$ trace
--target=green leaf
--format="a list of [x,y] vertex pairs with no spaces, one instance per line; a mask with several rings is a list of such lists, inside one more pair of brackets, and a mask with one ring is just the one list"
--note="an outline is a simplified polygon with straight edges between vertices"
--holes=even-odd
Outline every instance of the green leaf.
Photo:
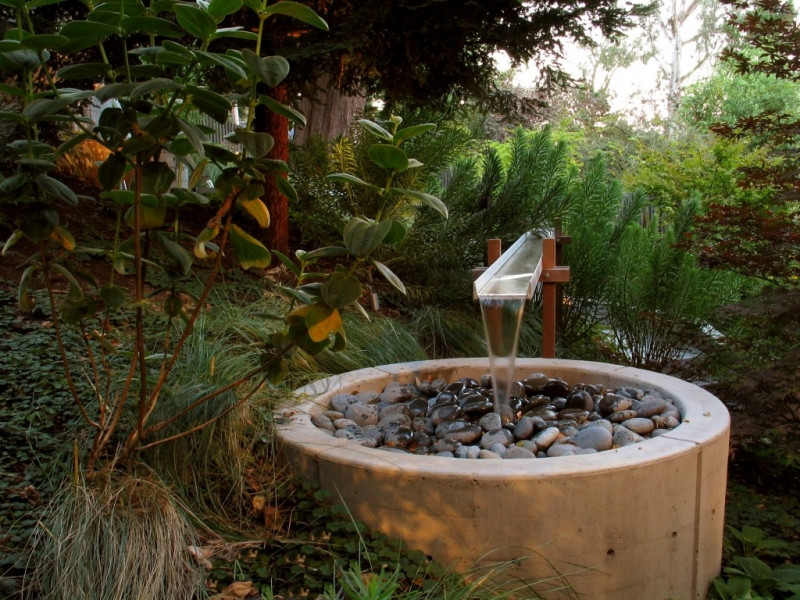
[[4,111],[0,111],[0,120],[6,120],[13,121],[19,124],[24,125],[26,121],[25,117],[21,114],[12,112]]
[[[11,51],[4,51],[0,56],[0,68],[19,73],[26,70],[33,70],[39,67],[43,64],[38,52],[31,49],[22,49]],[[50,54],[46,53],[45,60]]]
[[191,271],[193,260],[191,253],[164,233],[160,233],[157,237],[160,243],[175,266],[179,275],[184,276],[188,275]]
[[60,35],[64,36],[73,40],[87,39],[88,40],[96,41],[102,38],[120,33],[120,29],[115,25],[93,21],[68,21],[60,31]]
[[30,295],[29,290],[30,282],[34,273],[39,269],[39,265],[31,265],[26,268],[21,277],[17,293],[18,305],[21,312],[26,313],[30,313],[35,305],[34,299]]
[[125,304],[126,300],[126,293],[124,288],[113,284],[108,284],[99,289],[99,296],[107,307],[112,310],[117,310]]
[[269,6],[264,10],[264,14],[269,16],[279,14],[292,17],[312,26],[324,31],[328,31],[328,24],[315,12],[308,6],[289,0],[275,3]]
[[371,254],[382,242],[389,232],[392,226],[391,222],[387,221],[378,223],[372,223],[359,217],[355,217],[349,221],[344,230],[343,234],[344,242],[350,254],[358,258],[365,258]]
[[395,146],[388,144],[373,144],[368,150],[368,155],[371,161],[378,166],[386,170],[400,172],[407,170],[409,161],[405,152],[401,149]]
[[393,137],[393,141],[394,145],[398,146],[406,140],[428,132],[436,129],[436,125],[432,123],[422,124],[408,127],[400,130],[395,133]]
[[216,30],[216,23],[210,14],[199,7],[187,4],[176,4],[175,7],[176,18],[181,27],[192,36],[201,40],[207,40]]
[[[237,76],[244,79],[247,75],[242,67],[235,61],[227,56],[216,53],[208,52],[197,50],[196,54],[201,57],[206,61],[222,67],[230,71]],[[204,60],[200,62],[203,64]]]
[[355,184],[366,188],[378,193],[382,193],[383,189],[378,186],[369,183],[355,176],[348,173],[333,173],[326,176],[326,179],[348,184]]
[[275,175],[274,180],[277,188],[280,193],[287,198],[290,202],[295,203],[298,201],[298,196],[295,189],[288,179],[280,175]]
[[121,83],[113,83],[105,85],[96,90],[94,95],[99,102],[103,103],[111,99],[127,95],[136,87],[136,83],[119,82]]
[[253,267],[260,268],[266,268],[271,263],[271,255],[268,249],[259,241],[234,224],[231,226],[230,235],[231,243],[236,260],[244,271]]
[[129,95],[132,100],[151,93],[177,90],[183,88],[182,84],[170,79],[162,78],[158,78],[138,84],[133,90],[131,90]]
[[71,292],[77,293],[78,297],[83,297],[80,284],[74,274],[62,265],[56,262],[49,262],[49,267],[61,275],[69,282],[71,288]]
[[448,210],[446,205],[438,198],[430,194],[421,191],[396,188],[391,188],[392,192],[404,195],[420,201],[432,208],[441,214],[445,219],[448,218]]
[[35,121],[52,114],[59,112],[74,102],[74,99],[60,97],[47,99],[43,98],[35,99],[24,107],[22,112],[27,118]]
[[276,250],[272,250],[272,254],[277,257],[284,266],[298,278],[300,277],[301,273],[300,269],[294,263],[289,257],[282,253]]
[[242,56],[243,59],[255,76],[257,81],[261,81],[271,87],[275,87],[288,75],[290,67],[288,61],[284,58],[280,56],[274,56],[260,57],[252,51],[248,49],[242,49]]
[[20,189],[27,184],[29,178],[27,174],[23,172],[21,172],[4,179],[0,182],[0,192],[6,193],[6,194],[14,192]]
[[270,134],[266,133],[254,132],[240,128],[235,130],[235,137],[242,145],[248,154],[256,158],[260,158],[264,156],[270,151],[274,144],[274,139]]
[[98,179],[104,190],[108,191],[116,188],[124,175],[127,167],[127,163],[125,155],[118,153],[114,153],[109,155],[105,161],[98,167]]
[[383,127],[372,121],[365,119],[361,119],[357,121],[364,129],[380,139],[393,144],[393,135]]
[[406,293],[406,288],[400,279],[385,264],[373,259],[371,262],[386,279],[400,292],[405,295]]
[[348,254],[347,248],[339,246],[326,246],[308,252],[303,255],[302,260],[308,263],[324,258],[334,258],[344,256]]
[[204,150],[203,143],[205,140],[205,136],[196,125],[182,119],[178,119],[178,124],[187,141],[188,140],[195,152],[201,156],[204,156]]
[[65,80],[86,79],[91,79],[110,76],[111,70],[109,65],[105,63],[80,63],[66,66],[58,70],[56,74],[60,78]]
[[344,329],[341,329],[335,333],[334,338],[334,342],[331,347],[331,351],[338,352],[344,351],[347,345],[346,341],[346,337]]
[[215,31],[211,38],[213,40],[224,38],[251,41],[257,41],[259,36],[255,33],[250,31],[244,30],[240,27],[230,27],[228,28],[220,28]]
[[36,34],[23,38],[20,43],[24,47],[38,51],[49,49],[58,49],[65,46],[69,42],[69,38],[62,35],[50,34]]
[[157,195],[163,194],[167,192],[175,179],[175,174],[171,168],[165,163],[160,161],[147,162],[142,168],[142,177],[141,186],[142,192]]
[[242,8],[243,4],[242,0],[211,0],[207,6],[208,13],[214,18],[216,22],[221,22],[225,16],[236,13]]
[[97,311],[97,303],[91,296],[84,296],[79,299],[74,299],[70,297],[64,299],[59,308],[62,318],[66,323],[73,324],[77,324],[84,320],[92,317]]
[[343,308],[356,301],[361,297],[363,289],[358,279],[348,273],[342,272],[334,272],[324,281],[321,287],[322,298],[328,306],[338,309]]
[[215,92],[205,89],[187,85],[186,90],[190,97],[191,102],[199,110],[220,123],[225,123],[229,118],[232,105],[225,97]]
[[127,16],[121,20],[121,27],[124,33],[129,35],[137,33],[151,34],[157,36],[171,38],[177,38],[182,37],[183,31],[172,22],[162,18],[151,16]]
[[264,105],[272,111],[290,120],[298,123],[304,127],[306,124],[306,118],[301,112],[291,107],[281,103],[268,96],[259,96],[258,103]]
[[394,244],[399,242],[406,238],[407,232],[406,228],[403,223],[397,220],[391,220],[392,227],[384,240],[384,243],[389,244]]
[[55,179],[44,174],[41,174],[36,180],[39,188],[50,194],[67,202],[73,206],[77,206],[78,200],[77,195],[67,186],[63,183]]
[[49,239],[59,221],[58,213],[54,209],[41,206],[32,206],[17,216],[17,226],[24,234],[26,238],[36,243]]
[[24,237],[23,232],[17,228],[12,234],[5,243],[0,254],[0,255],[5,256],[10,248],[14,246],[18,241]]
[[180,54],[165,50],[158,53],[155,59],[157,64],[163,66],[165,65],[170,66],[186,66],[194,63],[194,61]]
[[[164,225],[166,218],[166,199],[154,197],[144,193],[141,198],[140,211],[140,231],[159,228]],[[135,206],[131,206],[125,214],[125,222],[128,227],[135,230]]]

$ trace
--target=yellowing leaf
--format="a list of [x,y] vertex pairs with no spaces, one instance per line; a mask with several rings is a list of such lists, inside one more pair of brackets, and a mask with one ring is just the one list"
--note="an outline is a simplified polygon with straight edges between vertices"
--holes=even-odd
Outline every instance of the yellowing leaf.
[[215,227],[211,228],[207,228],[201,232],[196,239],[193,251],[194,254],[197,258],[202,259],[212,258],[216,255],[213,253],[209,254],[206,250],[206,243],[214,239],[219,234],[219,227]]
[[235,258],[243,270],[247,270],[252,267],[265,268],[270,264],[272,258],[268,249],[259,241],[236,225],[232,225],[230,232],[230,238]]
[[249,214],[255,218],[261,228],[267,228],[270,224],[270,214],[268,208],[260,198],[255,198],[250,200],[241,200],[240,204]]
[[320,342],[327,339],[332,334],[340,330],[343,324],[339,311],[322,305],[312,305],[312,309],[306,317],[306,324],[308,328],[308,334],[312,341],[316,342]]
[[74,238],[71,233],[62,227],[57,225],[50,235],[50,239],[57,243],[66,250],[70,251],[74,249],[76,244]]

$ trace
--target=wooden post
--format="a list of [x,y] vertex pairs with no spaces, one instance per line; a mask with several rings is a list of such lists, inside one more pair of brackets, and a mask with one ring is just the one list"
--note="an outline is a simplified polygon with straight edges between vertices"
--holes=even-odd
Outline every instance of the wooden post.
[[501,240],[496,238],[492,238],[487,241],[487,266],[490,266],[500,258],[502,251]]
[[569,267],[558,266],[556,256],[556,238],[543,238],[542,272],[541,278],[543,290],[543,317],[542,354],[543,358],[555,358],[558,299],[558,288],[560,284],[569,281]]

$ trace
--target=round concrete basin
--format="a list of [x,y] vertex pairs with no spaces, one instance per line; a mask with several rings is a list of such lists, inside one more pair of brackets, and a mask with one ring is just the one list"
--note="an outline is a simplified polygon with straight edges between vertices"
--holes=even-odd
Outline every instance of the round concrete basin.
[[[296,473],[314,481],[348,507],[354,517],[453,568],[464,571],[503,563],[502,576],[536,583],[551,598],[581,597],[590,600],[684,600],[704,598],[709,582],[720,572],[730,419],[724,404],[703,389],[672,377],[642,370],[599,363],[550,359],[517,359],[516,375],[520,378],[537,371],[568,381],[658,389],[673,400],[683,416],[682,424],[667,434],[632,445],[595,454],[524,460],[473,460],[411,455],[364,447],[356,442],[336,438],[312,425],[310,415],[326,410],[334,394],[383,389],[391,381],[408,383],[418,379],[478,377],[488,372],[488,359],[459,359],[405,363],[360,370],[322,380],[296,391],[301,404],[281,410],[277,432],[282,445],[281,458]],[[567,582],[569,589],[552,591]]]

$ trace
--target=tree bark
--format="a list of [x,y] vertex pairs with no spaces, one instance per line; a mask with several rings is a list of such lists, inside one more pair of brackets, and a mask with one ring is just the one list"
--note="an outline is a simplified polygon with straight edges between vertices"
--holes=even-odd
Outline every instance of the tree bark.
[[329,74],[322,74],[315,83],[315,92],[311,97],[305,96],[301,99],[300,110],[306,117],[307,125],[296,129],[293,140],[294,145],[303,145],[311,135],[319,136],[328,142],[339,136],[347,135],[352,122],[364,109],[366,102],[365,96],[361,95],[355,96],[343,95],[335,83],[331,83]]
[[[285,177],[285,174],[276,174],[272,177],[268,177],[264,183],[265,193],[263,199],[270,213],[270,225],[266,230],[264,242],[269,249],[273,249],[285,254],[289,254],[289,219],[288,200],[278,189],[273,177]],[[274,140],[274,144],[266,158],[282,160],[288,163],[289,155],[288,120],[262,106],[258,106],[253,129],[257,131],[263,131],[270,134]],[[271,90],[270,96],[278,102],[287,103],[288,91],[285,85],[281,85]]]

